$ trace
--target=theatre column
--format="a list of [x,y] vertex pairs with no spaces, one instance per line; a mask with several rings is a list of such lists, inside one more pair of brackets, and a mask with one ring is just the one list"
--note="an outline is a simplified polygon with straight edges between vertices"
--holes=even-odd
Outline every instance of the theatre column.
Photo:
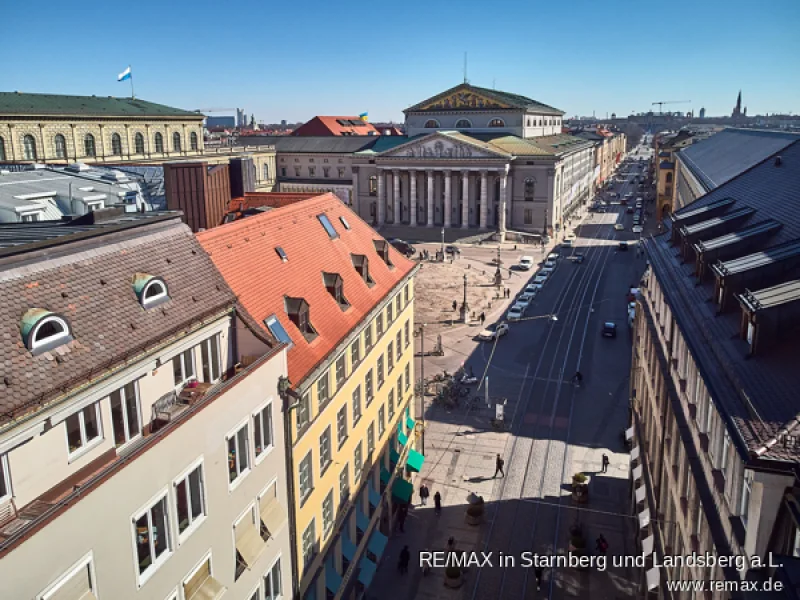
[[427,181],[427,227],[434,227],[434,174],[432,170],[426,171]]
[[445,171],[444,176],[444,227],[449,229],[452,225],[452,221],[451,217],[452,213],[452,198],[451,175],[451,171]]
[[468,228],[469,224],[469,171],[462,171],[462,207],[461,228],[464,229]]
[[480,194],[479,223],[479,227],[484,230],[487,226],[488,196],[488,174],[485,170],[480,172],[481,180]]
[[500,173],[500,198],[498,214],[498,235],[500,243],[505,241],[506,234],[507,200],[507,192],[508,188],[507,184],[508,174],[508,165],[506,165],[504,169]]
[[400,187],[400,173],[398,169],[392,170],[393,190],[393,221],[395,225],[401,224],[401,210]]
[[409,184],[410,194],[409,204],[410,216],[410,220],[409,222],[411,227],[417,227],[417,172],[414,170],[410,170],[409,173],[410,186]]

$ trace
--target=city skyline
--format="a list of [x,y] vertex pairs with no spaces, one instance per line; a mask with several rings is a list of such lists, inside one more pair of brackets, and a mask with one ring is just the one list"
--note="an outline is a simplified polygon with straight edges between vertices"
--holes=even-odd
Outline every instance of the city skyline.
[[[659,110],[651,103],[663,100],[692,100],[686,103],[664,106],[664,110],[705,111],[708,116],[730,115],[740,89],[749,115],[799,112],[800,82],[784,75],[782,58],[800,54],[800,41],[793,33],[800,22],[800,7],[789,0],[774,2],[772,10],[780,19],[749,20],[742,18],[746,3],[730,2],[722,14],[707,6],[678,1],[668,12],[622,0],[606,2],[603,15],[588,16],[589,3],[577,0],[568,8],[511,2],[494,5],[493,10],[521,24],[518,36],[509,32],[507,19],[487,19],[485,6],[470,2],[460,5],[458,15],[442,3],[428,4],[426,13],[390,28],[396,17],[388,8],[378,7],[365,16],[380,30],[374,39],[330,28],[345,15],[363,14],[362,7],[349,2],[334,9],[313,1],[295,23],[280,27],[259,25],[275,18],[271,8],[245,1],[236,12],[249,17],[242,29],[252,32],[232,39],[213,34],[211,17],[218,6],[208,2],[194,3],[190,13],[182,1],[164,6],[147,1],[134,16],[124,9],[89,2],[84,10],[66,10],[54,5],[39,25],[41,39],[35,46],[25,43],[27,12],[19,5],[7,10],[8,37],[11,47],[27,47],[25,56],[4,65],[3,91],[106,96],[129,96],[129,82],[117,82],[117,75],[131,64],[137,97],[190,110],[219,107],[243,108],[263,123],[306,121],[318,114],[357,114],[367,111],[372,121],[403,121],[402,109],[464,81],[464,51],[467,55],[467,79],[474,85],[522,94],[565,111],[567,116],[607,116]],[[123,18],[127,29],[138,32],[139,44],[110,46],[88,61],[71,61],[69,69],[52,59],[61,51],[59,30],[100,29]],[[413,30],[421,22],[432,24],[458,22],[458,26]],[[171,44],[147,43],[147,39],[169,39]],[[658,38],[663,36],[665,52],[658,51]]]

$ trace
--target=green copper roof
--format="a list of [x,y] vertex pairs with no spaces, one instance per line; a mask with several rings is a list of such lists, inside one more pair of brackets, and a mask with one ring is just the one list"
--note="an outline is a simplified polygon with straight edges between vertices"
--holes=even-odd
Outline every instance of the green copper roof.
[[0,116],[57,116],[94,117],[173,117],[203,119],[202,114],[137,99],[113,97],[81,96],[13,92],[0,92]]

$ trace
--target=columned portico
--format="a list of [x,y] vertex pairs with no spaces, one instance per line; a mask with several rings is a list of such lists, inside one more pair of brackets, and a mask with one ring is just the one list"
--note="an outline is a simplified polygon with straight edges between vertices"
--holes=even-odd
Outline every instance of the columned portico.
[[464,229],[469,228],[469,171],[462,171],[462,205],[461,228]]
[[444,228],[450,228],[452,224],[452,198],[451,175],[451,171],[444,171]]
[[417,223],[418,200],[417,195],[417,170],[409,170],[409,180],[410,198],[409,202],[410,218],[410,226],[415,227]]
[[487,226],[488,198],[488,173],[485,169],[480,172],[481,179],[479,217],[479,227],[484,230]]
[[392,170],[393,190],[393,221],[395,225],[400,224],[401,220],[401,209],[400,186],[400,171],[396,169]]
[[434,174],[433,170],[426,171],[427,181],[427,227],[434,227]]

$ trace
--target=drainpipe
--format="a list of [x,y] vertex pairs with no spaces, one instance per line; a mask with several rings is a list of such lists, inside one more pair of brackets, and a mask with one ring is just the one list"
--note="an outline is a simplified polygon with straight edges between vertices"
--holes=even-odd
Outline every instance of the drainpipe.
[[[289,522],[290,552],[292,564],[292,598],[299,598],[300,579],[299,574],[299,559],[297,550],[296,519],[294,508],[296,495],[293,472],[293,447],[291,433],[291,417],[293,409],[299,405],[300,397],[292,388],[288,377],[280,376],[278,383],[278,392],[284,406],[283,415],[286,474]],[[295,400],[291,404],[290,400]]]

